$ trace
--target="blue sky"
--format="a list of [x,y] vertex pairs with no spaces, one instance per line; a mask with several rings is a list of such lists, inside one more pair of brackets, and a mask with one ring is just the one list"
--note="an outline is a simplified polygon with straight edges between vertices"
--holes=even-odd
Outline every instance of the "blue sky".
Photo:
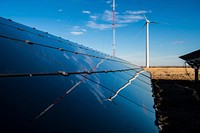
[[[172,65],[184,65],[184,61],[178,58],[181,55],[200,49],[200,0],[189,0],[185,1],[181,0],[167,0],[163,1],[159,0],[116,0],[116,22],[117,26],[116,31],[116,56],[127,60],[136,65],[145,65],[145,28],[142,28],[145,22],[143,14],[151,21],[157,22],[161,24],[150,24],[150,66],[161,65],[167,66]],[[71,41],[90,47],[109,54],[112,54],[112,1],[110,0],[36,0],[32,1],[24,0],[0,0],[0,17],[9,18],[15,21],[40,30],[48,32],[57,36],[60,36]]]

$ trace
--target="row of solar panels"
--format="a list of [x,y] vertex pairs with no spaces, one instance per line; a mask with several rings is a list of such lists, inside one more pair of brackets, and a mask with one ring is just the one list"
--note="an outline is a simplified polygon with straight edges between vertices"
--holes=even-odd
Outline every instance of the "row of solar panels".
[[154,123],[155,119],[154,101],[152,97],[152,92],[150,74],[146,72],[142,69],[126,61],[100,52],[46,33],[14,22],[8,19],[0,18],[0,83],[1,87],[0,92],[0,103],[2,107],[0,111],[0,123],[1,125],[0,132],[5,131],[9,132],[13,131],[30,132],[59,132],[82,133],[123,132],[127,133],[138,132],[159,132]]

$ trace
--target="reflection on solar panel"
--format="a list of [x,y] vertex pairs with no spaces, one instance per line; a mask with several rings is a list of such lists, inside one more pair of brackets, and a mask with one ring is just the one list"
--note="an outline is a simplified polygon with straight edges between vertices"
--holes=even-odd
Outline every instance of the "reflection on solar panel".
[[146,72],[142,69],[123,60],[100,52],[78,44],[49,34],[14,22],[0,17],[0,82],[1,86],[0,93],[0,102],[1,106],[0,113],[0,123],[1,125],[0,132],[13,132],[44,132],[97,133],[123,133],[158,132],[158,128],[154,125],[155,119],[155,111],[153,107],[154,103],[152,96],[152,92],[150,74]]

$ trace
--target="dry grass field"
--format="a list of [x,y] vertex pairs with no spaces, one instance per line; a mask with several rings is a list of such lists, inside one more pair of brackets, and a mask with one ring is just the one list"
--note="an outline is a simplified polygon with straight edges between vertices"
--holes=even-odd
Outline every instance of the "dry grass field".
[[[155,67],[151,68],[144,68],[145,70],[150,72],[152,75],[152,79],[156,79],[171,80],[194,80],[194,69],[192,68],[176,67]],[[200,70],[199,72],[199,80],[200,78]]]

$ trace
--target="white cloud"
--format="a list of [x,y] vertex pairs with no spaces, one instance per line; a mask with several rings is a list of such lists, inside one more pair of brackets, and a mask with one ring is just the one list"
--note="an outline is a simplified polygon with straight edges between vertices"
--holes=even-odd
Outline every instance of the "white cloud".
[[91,15],[90,18],[96,20],[98,17],[99,16]]
[[175,40],[177,41],[173,41],[172,44],[177,45],[184,44],[186,42],[182,40]]
[[83,32],[87,32],[87,30],[85,29],[81,29]]
[[[87,27],[89,27],[93,29],[103,30],[110,29],[112,28],[113,18],[113,12],[110,10],[106,10],[101,14],[93,14],[89,11],[83,11],[83,13],[90,14],[90,20],[88,20],[87,25]],[[151,13],[151,11],[139,10],[135,11],[127,10],[129,11],[119,12],[115,12],[116,27],[122,27],[127,26],[132,23],[134,23],[144,19],[143,14],[150,13]],[[113,2],[109,0],[107,3]]]
[[91,14],[91,12],[87,10],[83,10],[82,13],[85,14]]
[[[97,23],[94,21],[88,21],[88,22],[87,26],[93,29],[104,30],[111,29],[112,28],[112,24],[108,24],[107,22],[107,24],[103,23],[105,24],[101,23]],[[123,27],[127,25],[125,24],[116,24],[115,28],[116,26],[116,28],[119,27]]]
[[72,26],[73,30],[79,30],[80,28],[80,26],[73,26],[73,28]]
[[57,10],[60,12],[61,12],[64,10],[62,9]]
[[[120,24],[127,23],[131,23],[138,22],[140,20],[144,19],[143,15],[141,15],[139,14],[145,13],[148,11],[128,11],[121,13],[121,14],[117,12],[115,13],[116,15],[115,14],[116,23]],[[113,15],[112,11],[106,10],[105,10],[102,16],[102,20],[108,22],[112,22],[113,20]]]
[[108,29],[109,29],[113,26],[110,24],[97,24],[97,23],[93,21],[89,21],[87,25],[89,27],[95,29],[103,30]]
[[79,26],[74,26],[73,25],[72,30],[70,33],[73,35],[82,35],[87,32],[87,30]]
[[[105,10],[101,18],[102,18],[103,21],[111,22],[113,20],[113,16],[112,17],[113,13],[112,15],[112,11],[108,10]],[[119,14],[117,12],[114,14]]]
[[139,22],[137,21],[141,20],[145,18],[143,16],[135,15],[120,15],[122,16],[118,16],[117,21],[119,23],[130,23]]
[[151,11],[137,10],[139,11],[132,11],[128,10],[130,11],[126,11],[126,13],[134,15],[142,14],[142,15],[147,13],[151,13]]
[[105,2],[108,4],[112,3],[112,0],[109,0]]
[[84,32],[78,31],[71,31],[73,32],[69,32],[73,35],[80,35],[84,34]]

